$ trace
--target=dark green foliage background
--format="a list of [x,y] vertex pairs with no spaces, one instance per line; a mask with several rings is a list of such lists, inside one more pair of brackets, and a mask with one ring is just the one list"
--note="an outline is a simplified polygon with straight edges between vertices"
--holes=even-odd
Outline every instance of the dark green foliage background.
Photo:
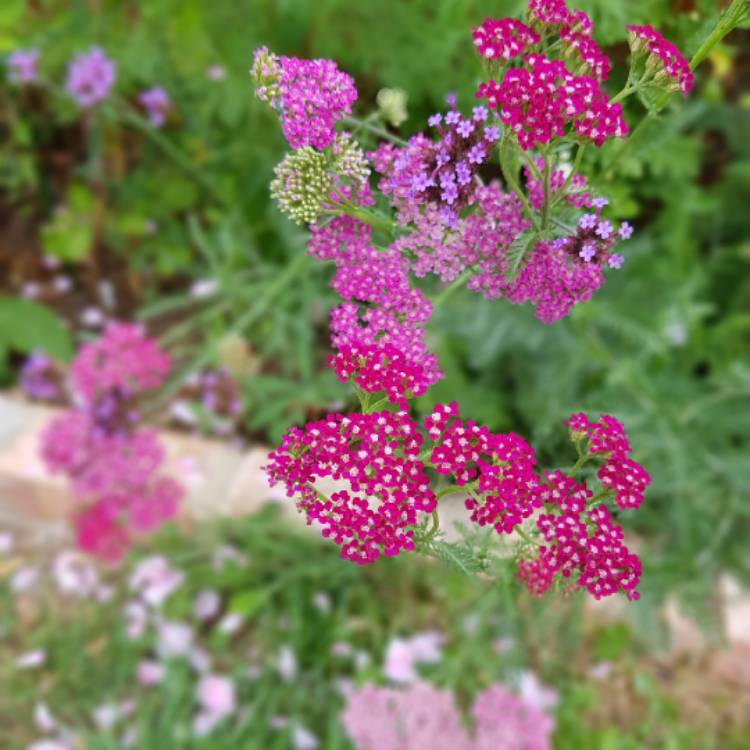
[[[686,103],[676,100],[597,187],[611,197],[613,213],[634,223],[639,230],[627,249],[628,262],[590,302],[550,328],[534,320],[530,310],[463,294],[439,311],[431,325],[431,340],[448,375],[423,401],[457,399],[464,413],[495,428],[527,434],[551,465],[569,462],[561,421],[575,409],[611,413],[626,422],[637,455],[654,477],[645,506],[624,523],[644,537],[644,605],[632,609],[647,627],[653,604],[669,590],[682,595],[707,622],[713,614],[711,592],[717,573],[729,569],[750,581],[747,541],[750,530],[750,358],[750,144],[750,101],[742,86],[742,69],[747,67],[748,31],[736,31],[716,53],[735,65],[723,78],[709,62],[699,70],[697,90]],[[409,117],[402,132],[416,132],[448,91],[459,91],[461,106],[470,106],[479,70],[469,37],[470,27],[486,16],[518,12],[523,3],[453,0],[309,1],[163,0],[144,2],[35,2],[6,0],[0,8],[0,52],[34,44],[42,48],[44,74],[60,83],[69,56],[97,41],[118,61],[118,93],[126,97],[153,83],[167,87],[182,121],[165,134],[201,175],[200,180],[147,140],[124,178],[110,185],[107,243],[151,278],[150,302],[159,300],[164,281],[176,273],[194,278],[217,277],[232,309],[200,323],[208,335],[201,354],[210,359],[213,343],[237,326],[248,306],[303,250],[304,238],[269,203],[268,183],[285,147],[274,117],[253,99],[247,72],[253,49],[262,43],[283,54],[332,57],[359,82],[361,111],[369,109],[380,86],[401,87],[409,93]],[[249,427],[273,440],[291,423],[350,396],[324,369],[326,312],[335,300],[326,287],[329,270],[309,261],[296,281],[239,327],[261,359],[261,374],[244,383]],[[621,62],[626,56],[624,24],[648,22],[660,28],[690,56],[717,18],[715,3],[699,0],[682,13],[668,0],[579,0],[597,23],[597,36]],[[2,189],[23,208],[49,214],[55,201],[35,158],[35,147],[77,117],[69,102],[57,95],[48,121],[21,120],[0,149]],[[606,172],[607,147],[589,157],[595,174]],[[227,68],[224,82],[208,81],[205,70],[216,63]],[[150,219],[158,222],[159,232],[149,237],[132,230]]]

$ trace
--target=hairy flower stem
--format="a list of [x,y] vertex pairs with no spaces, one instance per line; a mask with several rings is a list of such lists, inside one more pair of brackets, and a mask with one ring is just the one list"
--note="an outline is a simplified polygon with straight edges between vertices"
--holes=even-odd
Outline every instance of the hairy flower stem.
[[580,455],[577,461],[572,467],[569,472],[569,476],[574,477],[575,475],[580,469],[591,457],[591,454],[585,453]]
[[551,205],[550,196],[551,162],[549,151],[546,148],[543,152],[544,165],[543,172],[543,202],[541,222],[541,227],[542,231],[547,230],[549,222],[549,217]]
[[563,199],[570,184],[574,176],[579,170],[586,147],[585,143],[579,143],[573,165],[562,187],[558,193],[557,196],[552,202],[551,206],[554,207]]
[[437,296],[433,301],[433,310],[442,305],[460,289],[463,288],[468,280],[474,272],[473,268],[466,269]]
[[524,531],[520,525],[514,526],[514,531],[526,542],[531,545],[536,546],[541,546],[540,542],[532,538]]
[[510,131],[506,128],[503,133],[503,135],[500,145],[500,159],[499,163],[506,185],[512,189],[522,203],[528,218],[536,231],[540,232],[540,226],[537,218],[525,194],[521,189],[516,179],[513,166],[509,162],[511,155],[511,149],[516,148],[511,140]]

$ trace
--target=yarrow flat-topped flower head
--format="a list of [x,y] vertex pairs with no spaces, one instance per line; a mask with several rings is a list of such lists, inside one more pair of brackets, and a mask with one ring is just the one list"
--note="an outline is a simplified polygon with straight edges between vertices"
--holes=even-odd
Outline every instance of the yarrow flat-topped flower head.
[[333,61],[322,59],[310,60],[274,55],[265,48],[261,48],[256,51],[251,72],[259,99],[269,104],[280,113],[284,135],[292,148],[297,149],[306,146],[322,149],[330,144],[335,135],[333,127],[343,116],[350,114],[357,95],[353,80],[350,76],[340,71]]

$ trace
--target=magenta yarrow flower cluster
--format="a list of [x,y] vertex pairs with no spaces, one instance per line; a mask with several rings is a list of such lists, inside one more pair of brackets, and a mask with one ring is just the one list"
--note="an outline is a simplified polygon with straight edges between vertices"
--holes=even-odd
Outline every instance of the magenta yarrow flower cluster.
[[171,105],[170,99],[165,89],[159,85],[145,90],[140,93],[138,97],[139,102],[146,112],[151,123],[156,127],[162,127],[166,121]]
[[680,91],[683,95],[687,95],[693,87],[694,78],[689,63],[674,44],[665,39],[658,31],[647,25],[632,25],[627,27],[629,34],[629,42],[633,56],[647,55],[646,66],[647,72],[655,72],[654,84],[665,83],[664,78],[669,79],[666,86]]
[[85,551],[110,561],[118,561],[137,536],[151,531],[175,515],[183,492],[182,487],[172,478],[157,474],[166,455],[155,431],[139,426],[138,400],[145,392],[160,387],[170,370],[170,359],[154,341],[144,336],[137,326],[111,322],[100,339],[82,346],[70,368],[70,380],[76,406],[51,422],[42,437],[41,454],[48,470],[68,476],[74,494],[83,506],[76,519],[78,547]]
[[[630,447],[620,422],[606,415],[593,424],[582,413],[568,420],[582,459],[569,475],[559,471],[539,474],[534,449],[519,435],[491,433],[486,427],[459,418],[457,404],[438,405],[423,423],[424,435],[406,411],[379,411],[363,414],[331,414],[325,419],[290,431],[270,457],[268,472],[271,483],[283,483],[310,523],[319,523],[325,536],[341,546],[342,556],[360,563],[374,562],[381,554],[390,555],[413,550],[416,530],[436,505],[433,474],[449,477],[451,487],[468,492],[465,503],[472,523],[493,528],[498,534],[512,534],[534,517],[540,541],[535,541],[537,557],[520,561],[518,574],[534,594],[548,590],[557,576],[589,591],[597,599],[620,592],[636,600],[641,568],[638,558],[624,545],[622,529],[615,524],[605,503],[611,499],[620,508],[638,508],[650,479],[644,469],[628,457]],[[573,478],[585,462],[606,459],[598,474],[601,488],[597,495]],[[316,484],[322,479],[348,483],[348,487],[326,496]]]
[[69,66],[66,88],[79,106],[84,109],[91,108],[105,99],[113,86],[116,78],[116,64],[98,47],[92,47],[88,52],[82,53],[73,59]]
[[[500,84],[493,81],[481,83],[476,96],[487,99],[489,106],[499,112],[500,118],[515,134],[522,149],[526,150],[549,143],[553,138],[565,138],[573,134],[589,140],[599,147],[611,137],[623,137],[628,133],[628,127],[624,120],[621,105],[611,103],[594,77],[573,75],[562,61],[552,60],[541,54],[531,54],[524,59],[525,67],[509,69]],[[603,69],[601,60],[598,64]],[[565,129],[572,125],[572,130]]]
[[38,66],[40,55],[39,50],[35,49],[30,49],[26,50],[17,50],[11,53],[7,59],[8,79],[13,83],[20,85],[26,85],[34,83],[38,77]]
[[[267,469],[271,483],[284,482],[289,497],[298,496],[298,508],[305,513],[308,523],[318,522],[324,535],[341,546],[342,557],[361,563],[374,562],[381,554],[389,556],[414,548],[413,537],[419,514],[433,512],[436,502],[424,464],[418,459],[423,439],[415,422],[404,412],[379,411],[367,414],[333,414],[321,421],[308,423],[303,430],[295,427],[284,437],[278,449],[271,454]],[[349,488],[336,491],[328,498],[316,488],[317,480],[330,479],[347,482]]]
[[[594,194],[580,170],[585,147],[628,134],[620,102],[645,86],[665,85],[649,66],[640,78],[634,66],[625,88],[611,100],[604,86],[613,66],[592,37],[593,25],[585,12],[569,9],[563,0],[531,0],[525,20],[487,19],[472,31],[473,42],[490,76],[478,89],[488,103],[463,114],[454,95],[447,97],[448,110],[430,116],[427,130],[403,142],[378,125],[352,118],[357,133],[374,131],[382,141],[366,155],[356,144],[353,133],[336,132],[357,97],[350,79],[329,62],[277,57],[264,48],[256,52],[252,73],[258,97],[279,111],[293,152],[278,166],[272,192],[282,210],[295,221],[310,225],[309,255],[336,267],[331,284],[343,301],[331,312],[332,369],[339,380],[353,384],[362,413],[338,413],[289,431],[267,466],[271,482],[283,484],[310,522],[341,547],[342,556],[360,563],[430,545],[439,533],[436,502],[449,487],[464,492],[469,521],[523,539],[519,576],[535,594],[557,585],[582,588],[598,599],[619,592],[635,600],[641,573],[639,558],[629,550],[612,511],[637,509],[650,479],[632,458],[620,422],[606,416],[592,423],[576,415],[573,437],[580,459],[569,473],[540,471],[533,448],[519,435],[493,433],[486,427],[459,417],[456,404],[440,405],[421,427],[410,417],[410,404],[444,376],[425,336],[434,305],[416,281],[430,275],[493,299],[501,296],[516,304],[530,302],[543,323],[558,321],[602,286],[605,273],[624,264],[618,243],[630,238],[634,228],[606,217],[607,199]],[[668,47],[648,37],[667,77],[676,74],[682,66],[667,54]],[[482,178],[497,151],[505,187]],[[632,57],[636,66],[643,51],[635,44]],[[375,193],[368,176],[371,170],[378,176]],[[329,496],[324,489],[332,481],[338,483]],[[596,462],[599,466],[595,477],[587,470]]]
[[357,94],[352,78],[339,70],[335,63],[326,59],[308,60],[273,55],[264,47],[255,52],[254,64],[251,72],[257,84],[256,93],[259,99],[271,105],[280,114],[283,132],[291,147],[296,149],[307,145],[321,150],[330,144],[335,134],[333,128],[336,122],[351,112]]
[[357,750],[411,750],[419,747],[435,750],[550,750],[554,721],[551,716],[530,702],[518,696],[506,686],[497,684],[488,687],[477,695],[471,710],[471,728],[466,727],[453,694],[424,682],[417,682],[405,688],[387,688],[368,684],[348,693],[342,721]]

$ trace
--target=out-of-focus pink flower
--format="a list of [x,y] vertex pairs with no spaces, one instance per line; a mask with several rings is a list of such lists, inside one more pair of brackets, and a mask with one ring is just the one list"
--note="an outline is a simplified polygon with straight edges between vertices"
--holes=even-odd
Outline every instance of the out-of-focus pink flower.
[[147,611],[141,603],[136,601],[130,601],[123,608],[123,614],[125,621],[125,628],[127,637],[132,640],[140,637],[143,633],[145,629],[148,617]]
[[7,60],[8,70],[8,76],[10,81],[17,84],[29,84],[35,82],[38,76],[38,65],[40,54],[38,49],[29,49],[27,50],[16,50],[9,55]]
[[202,677],[197,688],[197,698],[203,710],[208,713],[222,717],[231,713],[236,709],[235,687],[231,679],[215,674],[210,674]]
[[155,685],[162,681],[165,671],[164,666],[158,662],[150,660],[145,660],[139,663],[137,670],[137,678],[140,685],[147,687]]
[[206,76],[209,80],[216,81],[220,81],[226,78],[226,71],[221,65],[215,64],[206,69]]
[[52,564],[52,570],[53,576],[60,591],[67,594],[72,594],[82,598],[90,596],[96,591],[98,584],[98,576],[96,570],[86,558],[76,551],[69,550],[58,554]]
[[193,606],[193,612],[195,617],[199,620],[203,621],[208,620],[215,616],[218,612],[220,607],[221,601],[220,597],[217,591],[211,589],[207,589],[199,592],[194,601]]
[[116,75],[116,65],[99,47],[92,47],[90,51],[78,55],[69,65],[66,88],[81,108],[89,108],[106,98],[115,81]]
[[60,740],[47,739],[43,739],[35,742],[27,747],[26,750],[72,750],[70,745]]
[[45,733],[50,733],[57,727],[57,722],[46,704],[42,702],[36,704],[34,711],[34,722],[39,730]]
[[437,663],[442,657],[440,646],[444,640],[441,633],[434,631],[427,631],[416,635],[408,639],[395,638],[390,643],[386,651],[383,672],[385,676],[395,682],[404,683],[414,682],[418,677],[415,666],[420,663]]
[[177,621],[165,621],[158,624],[158,639],[157,650],[161,658],[170,658],[187,656],[191,651],[194,635],[192,628],[188,624]]
[[297,724],[294,728],[292,735],[292,742],[294,750],[314,750],[319,747],[319,741],[317,737],[305,727]]
[[524,671],[520,676],[518,686],[519,695],[524,702],[542,711],[552,708],[557,704],[559,697],[557,691],[541,683],[535,673],[528,671]]
[[13,549],[14,545],[14,540],[13,535],[9,532],[0,532],[0,554],[6,554],[10,553]]
[[129,580],[129,587],[147,604],[157,609],[184,581],[184,573],[172,567],[165,557],[157,555],[145,558],[134,568]]
[[212,663],[210,655],[205,651],[199,648],[193,648],[190,653],[188,658],[191,666],[195,671],[201,674],[204,674],[210,671]]
[[397,638],[390,642],[386,651],[383,673],[389,679],[395,682],[402,683],[410,683],[416,681],[418,676],[415,667],[414,658],[408,642],[402,639]]
[[139,102],[145,109],[152,124],[156,127],[161,127],[165,122],[171,103],[168,95],[164,88],[157,86],[141,92],[138,98]]
[[12,592],[18,594],[26,591],[33,587],[39,580],[39,571],[31,567],[21,567],[10,577],[10,588]]
[[43,665],[46,660],[46,650],[38,649],[23,654],[15,660],[16,666],[21,669],[32,669]]
[[236,613],[227,613],[217,625],[217,631],[225,635],[230,635],[238,631],[242,627],[244,620],[240,614]]
[[280,677],[286,682],[291,682],[295,677],[297,673],[297,661],[294,652],[290,646],[284,644],[279,651],[276,664]]

